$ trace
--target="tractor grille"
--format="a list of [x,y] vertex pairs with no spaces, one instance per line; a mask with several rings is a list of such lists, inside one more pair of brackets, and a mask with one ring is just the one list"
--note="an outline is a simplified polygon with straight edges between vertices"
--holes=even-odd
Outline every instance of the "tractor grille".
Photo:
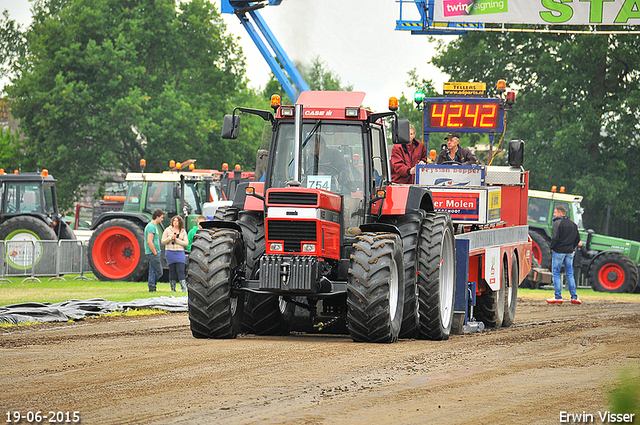
[[316,221],[288,220],[267,220],[267,237],[269,241],[284,241],[284,252],[298,253],[301,252],[301,241],[316,241],[317,232],[316,229]]
[[317,193],[291,192],[270,192],[268,196],[268,204],[282,204],[305,205],[317,205],[318,200]]

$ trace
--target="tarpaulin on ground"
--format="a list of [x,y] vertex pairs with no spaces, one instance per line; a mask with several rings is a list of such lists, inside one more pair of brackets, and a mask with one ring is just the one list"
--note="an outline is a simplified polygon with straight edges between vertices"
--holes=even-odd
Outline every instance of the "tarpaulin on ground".
[[173,312],[187,312],[187,297],[167,297],[163,296],[144,299],[138,299],[128,302],[116,302],[103,299],[73,300],[57,303],[28,303],[0,306],[0,323],[8,323],[15,324],[29,322],[63,322],[71,320],[80,320],[87,317],[118,311],[125,311],[135,309],[158,309]]

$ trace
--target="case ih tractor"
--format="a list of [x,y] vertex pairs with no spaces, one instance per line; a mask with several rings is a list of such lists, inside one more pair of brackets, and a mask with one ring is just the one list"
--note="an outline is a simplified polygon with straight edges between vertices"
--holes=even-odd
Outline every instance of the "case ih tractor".
[[593,230],[585,230],[582,221],[583,210],[581,206],[582,196],[567,194],[561,189],[561,193],[531,190],[529,192],[528,215],[529,232],[533,242],[533,251],[535,259],[543,269],[551,270],[551,252],[549,247],[553,222],[553,211],[556,206],[563,205],[567,208],[569,218],[573,220],[578,226],[583,244],[583,249],[578,249],[574,262],[574,266],[577,278],[585,278],[588,283],[595,291],[608,292],[633,292],[638,290],[638,265],[640,261],[640,242],[596,234]]
[[[447,339],[452,332],[462,332],[468,295],[469,252],[480,248],[466,244],[465,273],[456,278],[456,242],[450,213],[435,210],[432,193],[427,186],[391,184],[387,143],[383,119],[390,119],[393,143],[409,143],[408,120],[398,120],[395,112],[374,113],[361,107],[364,92],[302,92],[295,106],[279,106],[279,99],[272,100],[275,116],[271,112],[238,107],[224,119],[222,138],[237,138],[241,113],[258,115],[273,126],[264,183],[255,182],[238,191],[232,208],[225,210],[224,219],[205,223],[194,239],[188,270],[188,295],[190,326],[195,338],[233,338],[240,332],[280,336],[292,330],[308,332],[349,333],[354,341],[393,342],[399,337],[415,337],[438,340]],[[504,295],[485,305],[499,328],[506,301]],[[474,276],[485,266],[476,262]],[[526,225],[523,238],[527,244]]]
[[169,225],[172,217],[179,214],[184,218],[187,231],[196,224],[196,217],[202,214],[202,205],[210,199],[210,190],[215,184],[214,172],[167,171],[162,173],[128,173],[126,177],[127,189],[126,198],[121,211],[110,211],[102,213],[92,224],[93,233],[89,241],[90,265],[96,277],[101,280],[118,281],[138,281],[143,280],[148,268],[148,262],[144,252],[144,228],[151,220],[151,214],[157,207],[165,212],[164,220],[161,224],[162,229]]

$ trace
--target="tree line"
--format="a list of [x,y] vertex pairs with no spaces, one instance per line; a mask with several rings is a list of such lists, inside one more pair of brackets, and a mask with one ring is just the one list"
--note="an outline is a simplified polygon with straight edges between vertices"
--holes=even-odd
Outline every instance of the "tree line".
[[[20,26],[5,12],[0,20],[0,76],[11,76],[11,83],[4,88],[14,116],[19,118],[23,138],[7,132],[0,134],[0,168],[30,170],[46,168],[58,178],[61,207],[70,208],[85,184],[100,182],[101,171],[138,172],[140,158],[147,159],[146,171],[163,171],[170,160],[196,159],[200,168],[219,168],[223,162],[253,170],[256,152],[265,139],[264,122],[246,117],[238,141],[220,139],[221,117],[239,105],[268,110],[270,94],[279,91],[285,103],[289,101],[274,77],[263,89],[252,88],[246,76],[244,57],[236,37],[228,33],[216,7],[206,0],[179,2],[168,0],[34,0],[32,23],[27,27]],[[508,116],[505,140],[520,139],[526,142],[525,168],[531,171],[530,187],[548,191],[552,184],[585,197],[586,225],[602,232],[606,213],[628,224],[626,232],[639,236],[637,221],[640,199],[637,188],[640,153],[640,41],[635,35],[495,33],[474,32],[440,44],[432,63],[451,76],[450,81],[485,81],[491,91],[497,79],[505,79],[517,93],[517,104]],[[412,100],[413,90],[422,90],[426,96],[438,96],[431,80],[422,78],[414,71],[408,71],[407,93],[400,98],[400,115],[419,125],[422,117]],[[304,67],[304,75],[312,90],[349,90],[319,57]],[[465,141],[468,145],[481,141],[476,135]]]

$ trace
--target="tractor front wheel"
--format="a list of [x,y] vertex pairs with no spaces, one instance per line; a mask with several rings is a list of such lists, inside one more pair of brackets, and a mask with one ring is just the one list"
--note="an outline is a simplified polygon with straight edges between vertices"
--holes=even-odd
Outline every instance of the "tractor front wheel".
[[190,325],[193,336],[197,338],[235,338],[240,329],[243,309],[243,299],[242,294],[234,294],[231,289],[239,266],[242,262],[243,248],[240,233],[235,230],[227,229],[207,229],[198,231],[200,237],[193,242],[187,276],[188,290],[188,305]]
[[601,292],[624,293],[632,293],[638,284],[638,269],[631,259],[618,253],[612,252],[608,252],[601,255],[594,260],[589,269],[589,281],[593,290]]
[[96,228],[89,241],[89,260],[91,268],[98,279],[104,281],[140,281],[148,268],[148,260],[144,252],[144,232],[142,227],[136,223],[125,219],[113,219],[103,223]]

